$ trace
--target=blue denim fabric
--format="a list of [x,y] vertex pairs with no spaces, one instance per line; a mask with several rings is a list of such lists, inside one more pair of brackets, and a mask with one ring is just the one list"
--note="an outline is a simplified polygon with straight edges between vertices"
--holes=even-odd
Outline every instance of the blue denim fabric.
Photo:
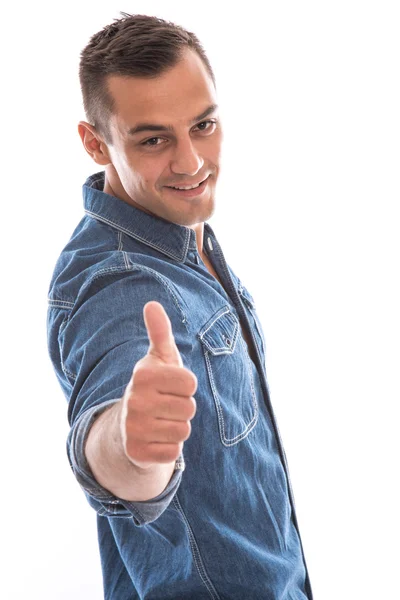
[[[67,447],[71,467],[91,506],[96,509],[105,598],[116,600],[221,599],[303,600],[312,596],[297,524],[286,460],[270,402],[265,370],[265,341],[252,297],[226,262],[212,228],[205,222],[204,250],[225,287],[210,274],[198,254],[194,230],[151,216],[103,192],[104,172],[89,177],[83,187],[85,214],[57,261],[49,292],[48,337],[50,357],[67,400],[70,431]],[[191,420],[192,431],[167,488],[157,498],[144,502],[128,502],[114,496],[96,482],[85,458],[84,445],[90,426],[101,411],[121,398],[136,362],[148,352],[148,340],[143,318],[143,306],[150,300],[158,300],[167,311],[184,365],[195,373],[198,380],[196,416]],[[251,359],[241,329],[245,326],[252,342],[255,361]]]

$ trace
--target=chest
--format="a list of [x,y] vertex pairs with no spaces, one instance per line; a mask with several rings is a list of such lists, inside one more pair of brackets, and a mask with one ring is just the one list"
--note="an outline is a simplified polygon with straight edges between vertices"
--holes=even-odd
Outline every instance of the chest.
[[[241,329],[243,338],[246,343],[249,355],[253,362],[256,364],[256,357],[254,352],[253,347],[252,341],[242,320],[240,320]],[[209,260],[205,254],[202,257],[204,263],[208,270],[217,280],[225,290],[228,295],[230,295],[226,289],[221,280],[218,276],[214,268]]]

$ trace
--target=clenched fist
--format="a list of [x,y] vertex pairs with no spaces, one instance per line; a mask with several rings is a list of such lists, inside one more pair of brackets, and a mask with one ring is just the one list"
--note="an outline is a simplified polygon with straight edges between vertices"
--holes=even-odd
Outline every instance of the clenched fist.
[[124,450],[130,461],[139,468],[147,468],[157,464],[174,462],[181,453],[184,441],[189,438],[191,431],[190,420],[194,417],[196,410],[196,403],[193,395],[197,388],[197,380],[195,375],[183,366],[182,360],[175,342],[170,321],[160,302],[151,301],[144,306],[144,318],[150,344],[147,354],[135,365],[132,377],[124,393],[120,424]]

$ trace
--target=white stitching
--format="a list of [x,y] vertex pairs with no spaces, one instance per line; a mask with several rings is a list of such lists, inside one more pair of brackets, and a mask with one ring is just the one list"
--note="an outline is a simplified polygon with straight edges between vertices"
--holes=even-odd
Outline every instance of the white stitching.
[[254,383],[249,356],[241,336],[239,338],[243,346],[248,364],[248,370],[250,377],[250,382],[252,398],[252,402],[254,409],[254,415],[244,431],[235,437],[230,439],[226,437],[223,411],[216,388],[211,362],[209,358],[209,352],[205,350],[205,358],[211,386],[217,411],[221,440],[224,445],[228,447],[234,445],[246,437],[255,426],[258,418],[258,406],[255,394]]
[[125,253],[128,261],[129,261],[129,270],[135,270],[147,272],[149,273],[167,289],[172,297],[178,311],[182,318],[180,322],[187,324],[186,314],[185,314],[173,289],[165,278],[156,271],[148,267],[134,263],[129,260],[129,256]]
[[48,301],[50,305],[52,305],[57,308],[61,308],[65,306],[67,308],[71,308],[75,305],[73,304],[75,303],[64,300],[58,300],[50,298],[48,298]]
[[[185,324],[186,328],[188,328],[186,316],[182,309],[177,297],[174,291],[159,273],[148,267],[144,267],[141,265],[131,264],[125,251],[123,253],[124,258],[128,261],[128,265],[124,267],[109,267],[97,271],[87,283],[88,285],[102,275],[111,272],[121,272],[131,271],[135,268],[140,272],[141,270],[148,272],[168,290],[172,298],[178,312],[181,316],[181,322]],[[67,377],[68,382],[68,375],[76,382],[77,377],[66,369],[61,358],[61,366],[64,373]],[[62,349],[60,345],[59,346],[60,357],[62,357]],[[62,328],[66,320],[65,318],[59,330],[59,332]]]
[[238,323],[235,323],[235,328],[233,334],[232,346],[228,347],[227,346],[219,347],[215,347],[210,344],[206,339],[200,338],[203,343],[207,346],[211,353],[215,355],[228,354],[233,354],[238,336]]
[[217,592],[206,571],[193,531],[191,527],[180,503],[177,495],[177,493],[173,499],[173,502],[181,515],[183,519],[187,529],[191,548],[195,564],[200,576],[210,595],[213,600],[220,600],[220,597]]
[[122,240],[122,232],[120,231],[118,231],[118,251],[122,251],[123,247]]
[[121,231],[119,231],[118,234],[118,251],[121,251],[123,256],[124,263],[127,270],[131,270],[131,268],[127,254],[124,250],[123,252],[123,242],[122,235],[123,235]]
[[[187,319],[176,294],[172,287],[168,283],[163,276],[153,269],[131,262],[127,252],[123,252],[124,262],[124,266],[109,267],[101,269],[93,274],[86,282],[87,287],[89,285],[98,278],[105,274],[116,272],[130,272],[134,270],[148,272],[168,290],[181,317],[181,322],[187,324]],[[62,304],[67,304],[66,309],[74,308],[75,304],[74,302],[53,300],[49,299],[49,302],[59,302],[62,306],[56,305],[53,307],[58,308],[63,308]]]
[[72,383],[69,381],[69,377],[76,381],[77,377],[73,374],[65,367],[63,359],[62,345],[60,342],[60,337],[66,324],[68,320],[68,316],[66,316],[60,325],[58,332],[58,336],[57,336],[59,352],[60,360],[60,364],[63,372],[66,378],[67,383],[71,386],[71,389],[73,387]]
[[123,252],[123,256],[125,265],[127,270],[132,270],[132,268],[130,264],[129,259],[126,252],[124,250]]
[[[238,335],[239,328],[239,324],[234,314],[230,310],[229,308],[226,308],[221,314],[214,319],[204,332],[199,335],[201,342],[210,350],[212,354],[216,355],[227,354],[233,354],[235,347]],[[233,320],[234,327],[232,343],[232,346],[215,347],[211,345],[205,337],[206,334],[210,329],[222,316],[227,315]]]
[[62,361],[59,362],[61,362],[61,366],[64,373],[66,375],[70,377],[76,382],[77,376],[73,374],[67,369]]
[[[162,252],[175,260],[177,259],[177,253],[173,254],[165,248],[149,241],[135,233],[117,224],[102,216],[100,216],[93,212],[85,209],[85,213],[99,221],[103,222],[124,233],[157,250]],[[179,259],[183,259],[186,257],[190,240],[190,229],[185,232],[186,238],[182,258],[179,254]]]
[[200,336],[201,339],[217,320],[225,314],[229,312],[231,312],[230,311],[229,307],[226,307],[220,315],[219,313],[216,317],[207,328]]

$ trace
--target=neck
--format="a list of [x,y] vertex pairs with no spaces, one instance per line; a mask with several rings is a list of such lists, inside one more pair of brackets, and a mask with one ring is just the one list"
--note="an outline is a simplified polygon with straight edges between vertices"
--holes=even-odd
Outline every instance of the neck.
[[203,256],[203,251],[204,229],[204,224],[203,222],[196,224],[189,227],[194,230],[196,235],[196,240],[198,252],[201,257]]

